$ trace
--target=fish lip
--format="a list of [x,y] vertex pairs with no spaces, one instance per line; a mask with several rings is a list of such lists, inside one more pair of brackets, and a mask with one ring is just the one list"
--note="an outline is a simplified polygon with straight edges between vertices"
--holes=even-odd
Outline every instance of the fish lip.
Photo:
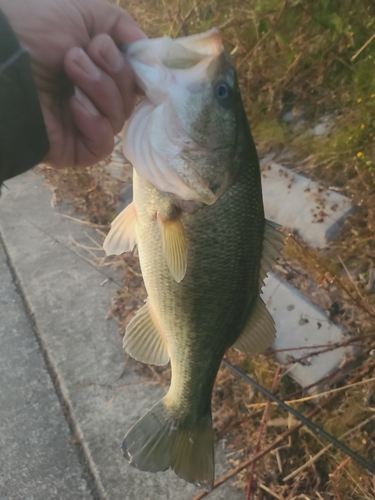
[[[220,32],[217,28],[214,27],[205,32],[188,36],[186,37],[174,39],[166,35],[162,37],[150,39],[146,38],[135,41],[129,44],[124,43],[119,45],[119,49],[131,57],[137,55],[139,56],[141,52],[148,52],[148,46],[150,42],[155,44],[156,40],[160,45],[164,42],[177,44],[192,51],[205,56],[217,55],[224,51],[224,49]],[[155,52],[153,52],[151,57],[155,58]]]
[[219,54],[224,51],[224,47],[222,41],[219,29],[214,27],[209,30],[205,32],[193,35],[188,36],[180,39],[176,39],[177,43],[192,50],[195,49],[195,51],[203,55],[208,56],[214,56]]

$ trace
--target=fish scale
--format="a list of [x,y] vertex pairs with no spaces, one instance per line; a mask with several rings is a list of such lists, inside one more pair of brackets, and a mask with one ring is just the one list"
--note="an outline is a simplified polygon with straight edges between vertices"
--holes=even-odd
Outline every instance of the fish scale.
[[[173,280],[163,256],[160,232],[155,221],[155,215],[161,206],[172,203],[149,183],[135,176],[134,203],[137,209],[139,228],[139,251],[142,273],[149,299],[167,340],[171,360],[172,382],[170,393],[167,397],[168,407],[173,407],[176,418],[185,420],[188,427],[210,414],[212,389],[218,368],[225,352],[234,342],[240,334],[244,323],[244,311],[249,315],[251,310],[250,305],[259,292],[258,277],[263,243],[264,221],[262,200],[248,165],[245,165],[233,184],[213,206],[202,208],[192,214],[183,214],[181,218],[188,240],[188,263],[185,278],[179,283]],[[138,207],[137,195],[142,199]],[[248,208],[244,212],[243,205]]]

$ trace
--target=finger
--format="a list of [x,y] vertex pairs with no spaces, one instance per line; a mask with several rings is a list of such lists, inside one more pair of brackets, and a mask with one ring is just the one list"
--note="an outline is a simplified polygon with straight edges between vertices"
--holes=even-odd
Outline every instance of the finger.
[[114,146],[114,140],[112,127],[110,122],[99,111],[90,100],[79,88],[75,87],[75,93],[71,98],[69,103],[71,115],[77,130],[75,141],[75,165],[80,166],[89,166],[96,163],[110,155]]
[[104,2],[101,0],[75,0],[76,5],[82,14],[89,32],[94,36],[101,33],[106,33],[110,35],[117,44],[126,43],[130,43],[140,39],[147,38],[143,31],[140,29],[132,17],[125,10],[110,3]]
[[131,16],[130,15],[130,20],[125,15],[120,15],[117,22],[112,30],[111,35],[112,37],[118,45],[123,44],[128,44],[135,41],[147,38],[146,34],[139,28]]
[[135,106],[136,94],[136,88],[133,70],[122,53],[119,50],[110,36],[105,34],[100,34],[93,39],[87,49],[88,54],[92,61],[113,79],[120,93],[122,99],[122,103],[125,119],[129,117]]
[[125,120],[122,96],[114,80],[106,73],[99,68],[81,48],[75,47],[67,52],[64,61],[64,66],[67,76],[85,93],[95,106],[110,123],[113,130],[113,134],[117,134],[121,129]]

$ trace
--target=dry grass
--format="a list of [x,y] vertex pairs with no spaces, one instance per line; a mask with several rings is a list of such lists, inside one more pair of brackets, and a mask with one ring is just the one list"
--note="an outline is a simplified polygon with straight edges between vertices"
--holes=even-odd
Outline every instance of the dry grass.
[[[328,186],[334,186],[352,199],[359,209],[347,220],[339,237],[324,250],[311,250],[295,237],[290,239],[277,271],[285,279],[302,290],[312,301],[329,314],[331,320],[345,326],[352,335],[352,341],[361,347],[361,356],[340,368],[325,386],[341,390],[322,396],[320,400],[304,400],[302,391],[286,374],[288,366],[279,368],[271,351],[253,359],[230,351],[227,358],[269,389],[274,385],[279,396],[294,401],[293,405],[370,461],[375,458],[375,387],[374,383],[375,315],[375,103],[375,39],[375,4],[370,0],[285,0],[252,0],[246,4],[239,0],[171,0],[120,1],[150,37],[165,35],[180,36],[202,31],[216,25],[221,28],[226,46],[237,68],[244,102],[260,154],[271,151],[294,169]],[[225,441],[230,464],[236,471],[248,462],[255,449],[266,450],[280,435],[286,437],[253,466],[244,468],[236,474],[236,484],[245,491],[251,476],[251,497],[258,500],[275,498],[293,500],[302,499],[349,500],[375,499],[375,479],[351,460],[305,429],[274,405],[270,405],[265,413],[264,398],[226,368],[219,372],[213,395],[213,418],[217,438]],[[106,224],[113,218],[120,181],[114,181],[104,164],[85,171],[48,172],[48,178],[56,187],[57,199],[73,200],[92,222]],[[113,301],[112,312],[119,322],[121,332],[145,296],[136,255],[115,258],[114,263],[124,275],[124,288]],[[139,365],[139,373],[167,386],[170,370]],[[305,133],[326,115],[332,127],[328,135],[317,137]],[[289,123],[280,120],[289,110],[295,118]]]

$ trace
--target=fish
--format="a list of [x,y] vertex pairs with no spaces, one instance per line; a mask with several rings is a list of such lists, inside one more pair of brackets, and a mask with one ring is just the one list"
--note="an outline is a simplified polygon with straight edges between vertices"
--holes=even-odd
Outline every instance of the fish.
[[127,46],[126,57],[134,71],[137,84],[146,95],[125,125],[123,140],[124,154],[133,166],[133,201],[116,217],[104,242],[105,253],[119,255],[137,246],[142,274],[148,298],[126,328],[123,344],[126,352],[137,361],[158,365],[171,364],[171,382],[168,392],[125,435],[121,450],[131,465],[142,471],[156,472],[171,469],[184,480],[210,491],[214,482],[214,435],[212,426],[211,399],[214,382],[224,354],[231,347],[255,356],[273,344],[275,336],[274,322],[260,296],[264,278],[279,256],[284,237],[275,224],[264,218],[259,162],[241,97],[235,69],[223,46],[219,31],[214,28],[207,32],[178,39],[167,37],[137,41]]

